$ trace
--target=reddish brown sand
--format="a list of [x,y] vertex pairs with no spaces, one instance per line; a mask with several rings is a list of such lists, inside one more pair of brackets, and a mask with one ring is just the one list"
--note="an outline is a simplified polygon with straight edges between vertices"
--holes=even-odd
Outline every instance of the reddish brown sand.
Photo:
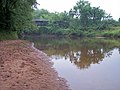
[[68,87],[64,79],[58,77],[57,72],[53,69],[55,68],[51,68],[52,66],[52,64],[48,58],[47,55],[36,49],[32,47],[30,42],[19,40],[13,40],[11,41],[0,41],[0,90],[68,90]]

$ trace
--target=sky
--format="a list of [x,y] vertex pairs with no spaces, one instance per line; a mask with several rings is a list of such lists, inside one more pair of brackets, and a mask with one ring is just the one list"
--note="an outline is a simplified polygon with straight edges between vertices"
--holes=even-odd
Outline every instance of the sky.
[[[51,12],[56,12],[54,11],[59,12],[68,11],[72,8],[73,8],[74,5],[75,7],[76,2],[80,0],[37,0],[37,2],[41,5],[37,7],[40,9],[46,9]],[[117,19],[120,18],[120,9],[119,11],[120,7],[120,0],[86,0],[90,2],[92,7],[96,7],[101,6],[99,7],[107,12],[105,13],[111,14],[115,20],[119,20]]]

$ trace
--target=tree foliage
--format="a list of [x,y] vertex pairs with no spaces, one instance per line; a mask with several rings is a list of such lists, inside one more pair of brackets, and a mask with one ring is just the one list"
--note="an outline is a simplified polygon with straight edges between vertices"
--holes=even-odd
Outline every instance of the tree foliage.
[[98,7],[91,7],[91,4],[87,1],[81,0],[77,2],[73,9],[75,13],[73,14],[78,18],[79,16],[81,26],[86,27],[90,26],[91,24],[95,25],[93,24],[97,25],[102,19],[103,17],[104,19],[105,13],[106,12]]
[[118,22],[113,19],[111,15],[106,13],[105,10],[104,10],[99,7],[92,7],[90,3],[87,1],[83,0],[79,0],[73,8],[68,12],[64,11],[65,12],[56,12],[52,13],[48,11],[43,9],[39,10],[35,10],[33,13],[34,18],[41,19],[45,19],[49,21],[49,25],[47,26],[38,26],[40,27],[38,31],[39,32],[41,32],[43,34],[50,34],[65,35],[69,35],[82,36],[86,36],[87,33],[87,36],[95,36],[95,31],[108,30],[113,27],[116,26],[120,25],[120,23],[119,25],[120,19],[119,22]]
[[36,0],[1,0],[0,7],[0,19],[1,17],[0,22],[0,30],[8,32],[6,31],[13,31],[25,29],[28,25],[29,26],[32,16],[31,17],[31,12],[32,12],[34,7],[36,7]]

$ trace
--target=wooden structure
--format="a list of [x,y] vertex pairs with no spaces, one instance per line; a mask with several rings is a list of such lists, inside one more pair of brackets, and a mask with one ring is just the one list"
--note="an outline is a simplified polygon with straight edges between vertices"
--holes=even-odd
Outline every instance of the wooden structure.
[[33,22],[36,22],[34,23],[38,26],[47,26],[49,22],[48,20],[44,19],[34,19]]

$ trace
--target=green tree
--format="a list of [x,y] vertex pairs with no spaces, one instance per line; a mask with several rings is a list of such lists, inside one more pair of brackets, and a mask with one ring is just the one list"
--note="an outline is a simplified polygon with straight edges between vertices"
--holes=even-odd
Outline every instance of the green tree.
[[119,17],[118,22],[120,22],[120,18]]
[[0,7],[0,19],[1,17],[0,24],[0,30],[3,31],[7,32],[16,31],[20,32],[21,30],[25,29],[25,28],[30,26],[32,20],[32,16],[31,13],[33,10],[33,8],[35,8],[37,4],[36,0],[1,0]]
[[91,20],[93,24],[94,25],[98,25],[104,17],[105,15],[105,11],[101,9],[99,8],[101,7],[92,7],[91,14]]
[[106,14],[104,10],[100,9],[100,7],[91,7],[91,4],[87,1],[83,0],[79,0],[81,1],[78,1],[74,7],[74,10],[69,11],[72,12],[72,16],[74,13],[74,17],[75,15],[79,20],[80,18],[80,25],[85,28],[86,28],[92,25],[97,26],[104,18]]
[[87,27],[89,25],[89,21],[91,13],[91,7],[89,2],[87,1],[82,0],[78,1],[74,7],[75,12],[75,16],[79,18],[80,18],[80,25],[83,27]]
[[44,19],[48,19],[49,17],[49,13],[50,15],[49,11],[48,11],[44,9],[39,9],[41,10],[38,9],[36,10],[34,10],[33,15],[34,18],[39,19],[39,18]]

